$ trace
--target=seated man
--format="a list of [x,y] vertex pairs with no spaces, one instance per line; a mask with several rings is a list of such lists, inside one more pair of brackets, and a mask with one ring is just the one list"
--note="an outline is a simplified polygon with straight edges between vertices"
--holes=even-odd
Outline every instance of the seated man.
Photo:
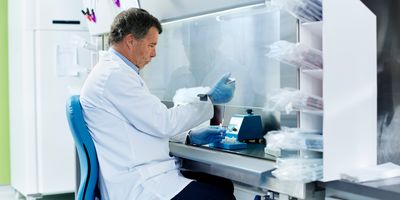
[[138,72],[156,56],[156,47],[158,39],[158,35],[162,32],[162,28],[158,20],[143,9],[131,8],[117,15],[111,27],[109,40],[111,47],[107,53],[103,56],[88,77],[81,92],[81,99],[85,120],[96,147],[100,167],[99,180],[100,191],[103,199],[123,200],[128,199],[141,199],[145,200],[154,199],[234,199],[232,182],[228,180],[208,175],[189,172],[180,172],[175,158],[169,155],[169,139],[174,138],[182,142],[200,145],[218,141],[224,138],[224,132],[223,128],[208,127],[194,131],[188,130],[213,117],[213,104],[228,103],[232,98],[236,84],[229,83],[229,74],[224,75],[207,94],[208,100],[194,102],[168,109],[158,98],[150,93]]

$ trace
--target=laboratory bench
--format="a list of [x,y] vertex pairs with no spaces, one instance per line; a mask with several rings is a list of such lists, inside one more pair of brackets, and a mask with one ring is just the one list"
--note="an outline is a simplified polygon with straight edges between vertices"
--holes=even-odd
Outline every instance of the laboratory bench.
[[325,188],[326,194],[326,199],[330,200],[337,199],[351,199],[374,200],[378,199],[383,200],[400,200],[400,177],[393,178],[359,183],[350,182],[342,180],[338,180],[327,182],[316,182],[319,187]]
[[170,142],[170,154],[182,159],[182,168],[214,175],[230,179],[236,183],[242,184],[252,188],[255,190],[265,194],[273,192],[282,195],[280,196],[287,195],[288,199],[291,197],[299,199],[323,199],[323,192],[318,189],[316,183],[305,183],[290,181],[285,181],[279,180],[272,176],[271,171],[275,169],[275,157],[269,155],[264,153],[265,144],[248,144],[247,149],[231,150],[220,149],[206,146],[199,146],[187,145],[179,143]]

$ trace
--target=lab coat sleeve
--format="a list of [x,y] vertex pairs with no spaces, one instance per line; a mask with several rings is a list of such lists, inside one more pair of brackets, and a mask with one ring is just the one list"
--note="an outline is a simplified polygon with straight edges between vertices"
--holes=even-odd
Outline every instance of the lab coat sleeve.
[[172,136],[170,139],[170,141],[175,142],[185,143],[188,133],[188,131]]
[[111,73],[107,81],[104,93],[105,98],[130,124],[143,133],[163,138],[170,138],[180,133],[183,133],[209,119],[213,116],[213,107],[211,101],[203,102],[199,101],[168,109],[158,98],[150,93],[146,87],[142,85],[141,79],[138,75],[121,70]]
[[[189,132],[188,131],[180,134],[178,134],[170,138],[170,141],[177,142],[185,143],[186,142],[186,138]],[[210,121],[206,121],[204,122],[199,125],[195,127],[191,128],[191,131],[200,129],[210,126]]]

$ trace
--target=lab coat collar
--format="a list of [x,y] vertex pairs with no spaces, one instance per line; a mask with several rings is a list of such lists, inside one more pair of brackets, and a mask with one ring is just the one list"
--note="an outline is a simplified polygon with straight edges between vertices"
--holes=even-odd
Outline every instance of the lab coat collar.
[[135,70],[136,73],[139,74],[139,69],[136,65],[131,62],[124,56],[111,47],[109,48],[109,52],[115,55],[121,59],[122,59],[122,61],[134,70]]

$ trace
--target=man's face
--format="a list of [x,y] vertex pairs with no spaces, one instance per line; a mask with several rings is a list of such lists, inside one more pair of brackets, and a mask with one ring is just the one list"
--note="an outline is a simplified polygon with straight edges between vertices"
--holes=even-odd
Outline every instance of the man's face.
[[158,29],[154,27],[151,27],[145,37],[141,39],[137,39],[132,36],[131,45],[129,45],[130,47],[129,57],[128,59],[136,65],[139,69],[143,69],[145,65],[149,63],[150,62],[152,58],[156,56],[156,47],[158,40]]

